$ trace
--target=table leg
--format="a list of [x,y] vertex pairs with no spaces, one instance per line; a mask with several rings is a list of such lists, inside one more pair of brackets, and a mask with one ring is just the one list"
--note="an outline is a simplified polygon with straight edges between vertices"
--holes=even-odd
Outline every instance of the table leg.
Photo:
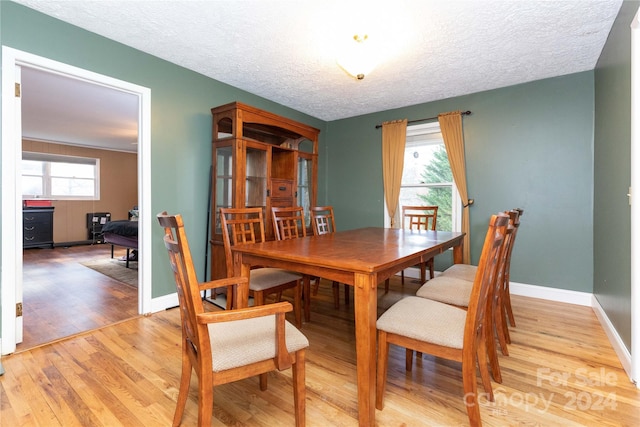
[[459,245],[453,246],[453,262],[456,264],[462,264],[463,262],[463,250],[464,244],[463,240],[461,240]]
[[376,331],[377,309],[377,284],[375,275],[355,274],[354,296],[357,370],[358,408],[359,425],[368,427],[375,425],[375,402],[376,380]]

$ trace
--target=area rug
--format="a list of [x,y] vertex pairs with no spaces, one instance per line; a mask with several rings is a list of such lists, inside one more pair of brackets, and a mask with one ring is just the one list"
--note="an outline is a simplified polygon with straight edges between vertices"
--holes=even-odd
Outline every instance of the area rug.
[[80,263],[89,268],[113,279],[134,287],[138,287],[138,263],[130,261],[129,264],[129,268],[126,269],[125,262],[117,259],[105,258],[100,258]]

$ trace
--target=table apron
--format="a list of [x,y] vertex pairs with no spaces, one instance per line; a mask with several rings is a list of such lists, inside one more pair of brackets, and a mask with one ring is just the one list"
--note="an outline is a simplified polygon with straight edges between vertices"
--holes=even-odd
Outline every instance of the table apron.
[[[241,256],[241,263],[248,264],[252,266],[260,266],[277,268],[281,268],[312,276],[316,276],[324,279],[338,282],[354,286],[356,274],[371,275],[375,276],[375,282],[379,283],[393,276],[404,269],[425,261],[442,251],[436,253],[432,252],[426,255],[422,255],[407,259],[402,262],[396,262],[390,265],[382,267],[375,271],[362,271],[346,270],[341,267],[335,267],[319,266],[306,263],[289,260],[282,260],[270,257],[244,253],[242,254],[234,253],[235,262],[239,262],[238,257]],[[235,268],[238,275],[239,273],[239,268]]]

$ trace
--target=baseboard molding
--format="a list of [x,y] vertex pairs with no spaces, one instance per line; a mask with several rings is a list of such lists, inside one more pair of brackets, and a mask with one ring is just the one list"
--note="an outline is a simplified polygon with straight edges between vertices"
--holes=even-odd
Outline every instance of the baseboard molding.
[[632,362],[630,353],[609,319],[604,310],[595,296],[592,296],[592,307],[610,342],[630,380],[633,381],[632,372]]
[[575,291],[541,286],[525,284],[514,282],[510,282],[510,292],[512,295],[516,295],[542,299],[584,306],[592,306],[592,293]]
[[159,297],[152,298],[151,305],[151,312],[153,313],[165,310],[170,308],[177,307],[179,303],[178,297],[176,291],[174,293]]

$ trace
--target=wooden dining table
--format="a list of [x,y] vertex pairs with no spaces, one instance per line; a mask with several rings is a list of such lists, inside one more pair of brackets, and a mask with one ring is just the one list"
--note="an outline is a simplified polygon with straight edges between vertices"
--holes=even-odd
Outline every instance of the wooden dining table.
[[[463,242],[464,233],[436,231],[395,229],[370,227],[296,239],[232,246],[235,273],[248,277],[251,266],[283,268],[305,274],[305,317],[308,322],[310,316],[309,305],[310,297],[308,276],[314,276],[354,286],[358,413],[360,426],[375,426],[376,350],[377,285],[405,268],[415,265],[453,247],[453,259],[456,264],[462,262]],[[246,306],[248,299],[246,286],[238,290],[238,306]]]

